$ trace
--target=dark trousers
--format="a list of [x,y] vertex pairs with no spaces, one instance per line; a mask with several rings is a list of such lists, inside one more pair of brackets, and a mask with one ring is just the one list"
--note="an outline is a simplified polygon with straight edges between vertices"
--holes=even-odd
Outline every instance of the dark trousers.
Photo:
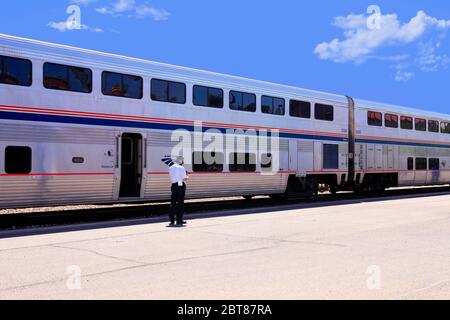
[[183,222],[184,209],[184,205],[186,189],[186,186],[183,182],[183,186],[179,186],[176,182],[175,184],[172,184],[171,191],[172,191],[171,202],[171,206],[169,215],[170,221],[171,223],[175,223],[175,217],[176,219],[176,223],[178,224],[182,224]]

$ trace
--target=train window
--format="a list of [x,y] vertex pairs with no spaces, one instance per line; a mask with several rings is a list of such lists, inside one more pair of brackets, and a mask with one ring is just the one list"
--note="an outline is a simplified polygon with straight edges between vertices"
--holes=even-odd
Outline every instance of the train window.
[[230,91],[229,97],[230,103],[229,102],[230,109],[234,110],[250,112],[255,112],[256,110],[256,95],[252,94],[234,91]]
[[427,121],[425,119],[421,119],[417,118],[415,120],[415,130],[420,131],[426,131],[427,129]]
[[262,113],[268,114],[279,115],[285,115],[285,100],[282,98],[273,97],[267,96],[262,96],[261,101],[261,109]]
[[440,159],[434,158],[430,158],[429,161],[429,170],[436,171],[436,170],[440,170]]
[[336,144],[324,144],[323,147],[323,169],[339,169],[339,146]]
[[401,116],[400,120],[401,124],[401,128],[403,129],[412,130],[413,128],[413,117]]
[[398,128],[399,126],[398,119],[398,115],[389,114],[385,114],[385,126],[391,128]]
[[415,164],[416,170],[427,170],[427,159],[425,158],[416,158],[415,160]]
[[5,172],[8,174],[30,174],[32,167],[32,151],[30,147],[16,146],[8,146],[5,150]]
[[223,108],[223,89],[213,88],[195,85],[193,89],[193,104],[197,106],[209,107],[216,108]]
[[3,84],[23,86],[31,86],[32,82],[32,65],[31,61],[24,59],[10,57],[4,56],[0,56],[0,83]]
[[381,127],[382,125],[382,113],[378,112],[368,111],[368,125],[371,126],[377,126]]
[[216,152],[194,152],[193,155],[194,162],[193,165],[193,172],[223,172],[224,154]]
[[229,163],[229,168],[230,172],[255,172],[256,170],[256,156],[255,154],[243,153],[232,153],[230,154]]
[[272,169],[272,154],[270,153],[266,153],[268,154],[262,154],[261,157],[261,169],[265,170],[269,170]]
[[128,98],[137,99],[142,99],[143,95],[143,81],[142,77],[138,76],[122,74],[104,71],[102,74],[102,92],[104,95],[111,96]]
[[407,160],[407,170],[412,171],[414,170],[414,159],[413,157],[409,157]]
[[439,121],[431,120],[429,120],[428,123],[428,131],[430,132],[439,133]]
[[293,100],[290,100],[290,116],[294,117],[305,118],[309,119],[311,116],[311,103],[309,102]]
[[450,123],[446,122],[441,122],[441,133],[450,134]]
[[175,82],[156,79],[152,79],[151,84],[151,99],[155,101],[165,102],[179,104],[186,104],[186,85],[183,83]]
[[72,66],[63,65],[51,63],[45,63],[43,69],[43,84],[46,89],[69,91],[73,92],[88,93],[92,93],[92,72],[90,69]]
[[334,110],[333,106],[321,104],[315,104],[315,119],[320,120],[329,121],[333,121],[334,119]]

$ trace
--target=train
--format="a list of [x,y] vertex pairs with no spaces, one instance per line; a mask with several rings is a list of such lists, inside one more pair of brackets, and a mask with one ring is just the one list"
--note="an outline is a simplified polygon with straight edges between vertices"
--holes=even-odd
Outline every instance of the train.
[[[186,198],[201,198],[242,196],[248,199],[260,195],[281,199],[297,197],[313,197],[325,189],[333,193],[345,190],[360,192],[381,191],[391,187],[441,185],[450,184],[450,116],[426,111],[363,100],[347,96],[277,84],[68,46],[0,34],[0,208],[148,201],[164,201],[170,199],[169,162],[180,154],[173,154],[181,140],[175,135],[204,136],[184,156],[199,161],[185,161],[190,176]],[[232,148],[220,146],[212,150],[208,141],[219,134],[237,141]],[[267,147],[259,148],[250,143],[252,136],[267,141]]]

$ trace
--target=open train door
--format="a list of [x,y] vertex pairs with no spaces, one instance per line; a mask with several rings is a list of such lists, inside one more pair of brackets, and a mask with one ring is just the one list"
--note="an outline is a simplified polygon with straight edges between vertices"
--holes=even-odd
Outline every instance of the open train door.
[[120,186],[119,193],[119,198],[141,198],[142,191],[143,173],[144,166],[143,155],[144,146],[143,144],[144,140],[142,134],[138,133],[121,133],[118,139],[119,155]]

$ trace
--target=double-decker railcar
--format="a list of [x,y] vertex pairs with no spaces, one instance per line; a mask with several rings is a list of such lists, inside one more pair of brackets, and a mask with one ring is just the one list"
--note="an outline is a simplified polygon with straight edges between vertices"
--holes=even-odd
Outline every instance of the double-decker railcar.
[[[188,154],[189,159],[186,167],[191,173],[187,197],[192,198],[268,195],[275,197],[313,196],[323,184],[333,192],[341,190],[381,190],[388,187],[450,183],[450,116],[360,100],[349,97],[209,72],[5,35],[0,35],[0,208],[50,205],[165,200],[170,198],[167,159],[173,158],[182,138],[195,140]],[[252,136],[263,137],[265,132],[270,132],[266,140],[268,147],[260,148],[251,143]],[[209,143],[220,135],[225,137],[221,148],[210,149]],[[230,148],[225,142],[230,136],[234,142]],[[215,161],[204,161],[209,157]]]

